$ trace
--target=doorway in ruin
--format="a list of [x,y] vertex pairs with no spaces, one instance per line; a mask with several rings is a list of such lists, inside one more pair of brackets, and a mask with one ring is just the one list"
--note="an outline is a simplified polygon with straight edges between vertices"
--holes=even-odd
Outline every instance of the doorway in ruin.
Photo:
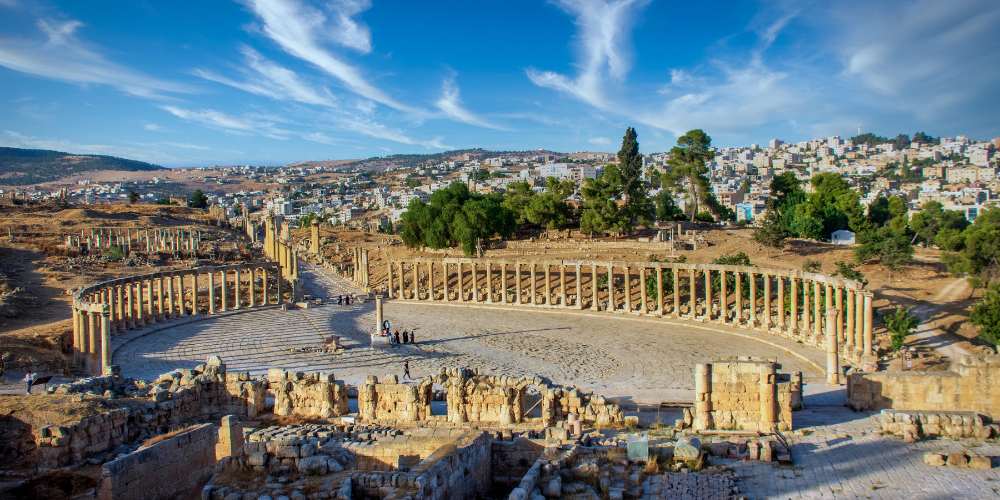
[[447,398],[448,394],[447,388],[443,385],[438,383],[433,383],[431,389],[430,416],[447,416],[448,410]]
[[524,419],[538,419],[542,418],[542,404],[543,396],[538,387],[531,385],[526,387],[521,397],[521,406]]

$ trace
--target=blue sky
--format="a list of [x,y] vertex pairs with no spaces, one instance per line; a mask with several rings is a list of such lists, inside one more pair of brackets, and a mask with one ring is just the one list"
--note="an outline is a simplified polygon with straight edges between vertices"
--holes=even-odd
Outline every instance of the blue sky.
[[835,134],[852,135],[860,128],[885,135],[923,130],[936,135],[966,134],[980,139],[1000,135],[1000,3],[995,0],[720,2],[678,2],[661,0],[451,1],[379,0],[93,1],[0,0],[0,145],[119,155],[174,166],[354,158],[396,153],[424,153],[456,148],[587,150],[615,151],[625,126],[636,126],[643,152],[667,150],[686,129],[704,128],[720,146],[764,143],[773,136],[792,141]]

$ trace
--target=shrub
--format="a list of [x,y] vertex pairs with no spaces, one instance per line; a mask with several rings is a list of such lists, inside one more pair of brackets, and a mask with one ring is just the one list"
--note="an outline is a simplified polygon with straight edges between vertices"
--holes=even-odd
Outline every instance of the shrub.
[[978,337],[982,340],[992,345],[995,349],[1000,350],[1000,284],[993,284],[988,288],[986,293],[982,300],[975,305],[972,311],[971,318],[972,323],[979,327],[979,333]]
[[907,308],[902,307],[894,309],[892,313],[885,315],[883,319],[890,333],[891,339],[891,346],[893,351],[899,351],[903,346],[907,337],[916,327],[919,323],[918,318],[911,313]]

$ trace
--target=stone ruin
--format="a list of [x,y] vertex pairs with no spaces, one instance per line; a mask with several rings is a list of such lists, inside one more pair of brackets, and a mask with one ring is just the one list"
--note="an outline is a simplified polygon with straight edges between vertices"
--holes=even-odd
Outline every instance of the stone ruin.
[[773,361],[747,357],[740,357],[696,365],[695,374],[695,391],[694,412],[686,411],[683,421],[677,423],[682,427],[691,426],[697,431],[720,430],[734,430],[767,433],[792,430],[792,411],[801,407],[802,395],[802,373],[788,374],[779,374],[780,364]]
[[[624,413],[618,405],[608,402],[601,396],[583,392],[576,388],[560,387],[539,378],[482,375],[466,368],[443,368],[439,374],[423,378],[416,384],[400,384],[394,374],[381,379],[370,375],[358,389],[359,417],[362,421],[396,425],[447,426],[471,425],[481,427],[499,426],[536,429],[550,427],[575,415],[582,423],[603,426],[623,425]],[[435,384],[446,389],[446,415],[432,415],[432,406],[435,396],[433,389]]]

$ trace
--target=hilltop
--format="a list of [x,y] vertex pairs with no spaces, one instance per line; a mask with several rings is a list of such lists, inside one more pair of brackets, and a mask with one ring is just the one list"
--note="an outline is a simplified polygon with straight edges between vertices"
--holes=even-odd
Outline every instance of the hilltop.
[[11,185],[26,185],[52,181],[79,173],[103,170],[126,171],[144,171],[165,170],[165,167],[139,161],[111,156],[99,155],[76,154],[50,150],[12,148],[8,147],[0,147],[0,184]]

